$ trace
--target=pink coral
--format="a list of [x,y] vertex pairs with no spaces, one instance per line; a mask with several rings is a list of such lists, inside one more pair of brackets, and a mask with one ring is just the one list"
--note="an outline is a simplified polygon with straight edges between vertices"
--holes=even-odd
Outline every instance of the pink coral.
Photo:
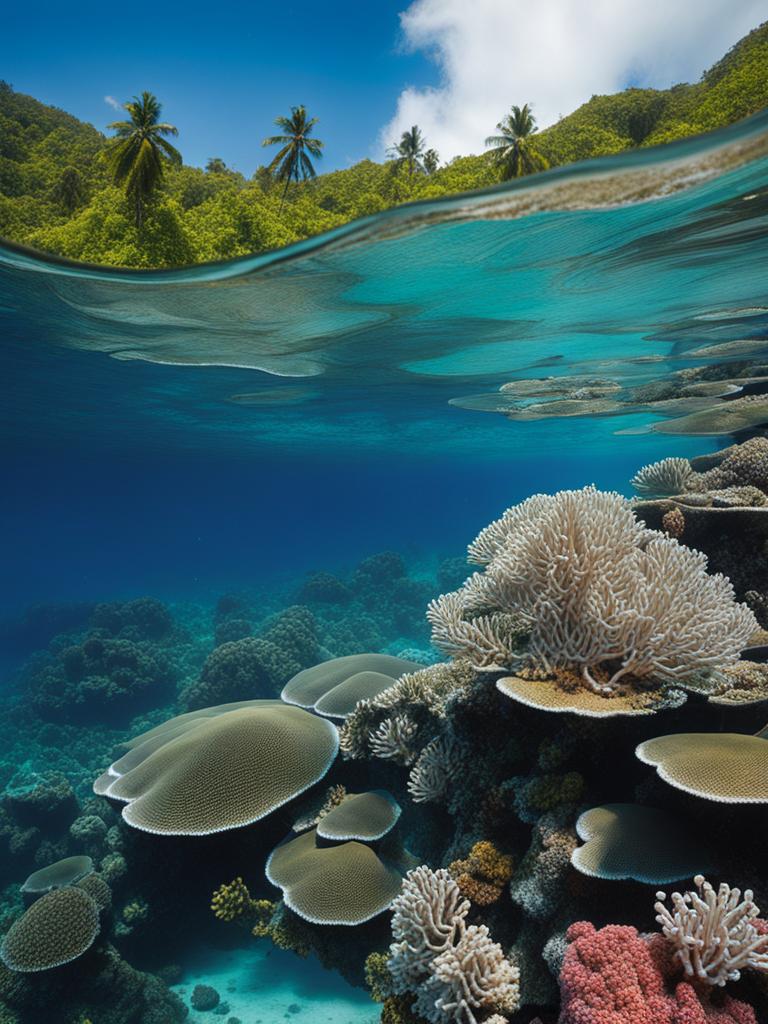
[[679,967],[672,958],[662,936],[655,935],[646,940],[631,926],[609,925],[597,931],[590,922],[576,922],[567,931],[568,945],[560,977],[561,1005],[559,1024],[757,1024],[754,1010],[746,1004],[725,995],[719,1003],[703,1002],[696,990],[688,983],[675,980],[680,977]]

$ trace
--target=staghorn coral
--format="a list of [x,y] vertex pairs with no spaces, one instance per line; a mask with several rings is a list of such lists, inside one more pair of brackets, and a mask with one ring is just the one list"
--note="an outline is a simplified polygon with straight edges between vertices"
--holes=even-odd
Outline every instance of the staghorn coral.
[[[706,574],[707,557],[643,526],[634,516],[629,502],[620,495],[589,487],[575,491],[562,491],[553,496],[537,495],[506,513],[470,546],[470,557],[487,560],[485,572],[474,574],[459,592],[442,596],[428,607],[435,645],[450,654],[463,653],[480,670],[505,670],[526,660],[550,673],[559,668],[577,672],[585,685],[601,695],[615,692],[622,678],[687,685],[692,676],[700,687],[702,675],[735,662],[757,626],[751,610],[735,602],[732,584],[723,576]],[[507,626],[499,627],[498,614],[524,624],[531,631],[525,653],[509,643]]]
[[392,760],[403,765],[411,765],[418,754],[413,745],[418,728],[417,724],[405,713],[399,713],[385,719],[380,723],[376,729],[369,732],[369,747],[372,755],[379,758]]
[[255,901],[251,898],[250,893],[242,878],[238,876],[232,882],[223,884],[213,893],[211,901],[211,909],[217,919],[227,922],[231,922],[239,918],[253,914],[255,910]]
[[642,467],[631,480],[631,485],[638,494],[649,497],[662,497],[681,494],[687,490],[694,469],[686,458],[670,457]]
[[501,895],[505,886],[512,877],[513,865],[512,857],[502,853],[488,840],[481,840],[473,845],[466,859],[453,861],[447,868],[456,881],[462,894],[473,903],[484,907],[497,901]]
[[759,913],[751,890],[745,890],[743,897],[741,891],[722,882],[716,892],[701,874],[694,877],[697,892],[673,892],[671,896],[672,908],[665,906],[666,894],[658,891],[654,908],[663,934],[675,949],[675,956],[683,966],[686,976],[708,985],[721,987],[740,978],[742,969],[750,969],[768,973],[768,937],[764,922],[755,923]]
[[393,903],[392,935],[395,940],[391,946],[388,967],[395,994],[418,993],[413,1009],[433,1024],[444,1024],[449,1020],[461,1024],[476,1024],[475,1010],[514,1012],[519,1004],[519,975],[516,967],[504,957],[501,947],[492,940],[486,926],[466,925],[466,917],[470,907],[469,901],[462,899],[458,886],[445,869],[433,871],[424,865],[408,873],[403,883],[402,892]]
[[432,802],[440,802],[446,797],[452,780],[456,778],[462,769],[461,747],[451,736],[444,735],[433,740],[423,749],[410,773],[407,785],[408,791],[415,803]]

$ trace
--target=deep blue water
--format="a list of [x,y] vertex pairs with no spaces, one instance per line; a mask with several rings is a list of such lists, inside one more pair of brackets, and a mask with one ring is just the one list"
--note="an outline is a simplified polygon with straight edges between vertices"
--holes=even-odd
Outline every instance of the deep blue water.
[[[31,602],[150,593],[176,598],[352,562],[367,553],[391,547],[422,557],[459,553],[482,524],[528,493],[590,482],[626,491],[631,473],[653,458],[706,451],[725,441],[715,426],[706,437],[631,432],[669,419],[631,401],[632,387],[670,378],[683,367],[722,363],[727,355],[696,355],[700,347],[727,342],[759,363],[766,331],[765,251],[768,114],[712,136],[570,168],[483,193],[404,207],[275,254],[180,271],[140,273],[73,266],[9,247],[0,250],[0,314],[2,318],[2,607],[12,612]],[[513,421],[477,407],[499,406],[499,387],[507,381],[574,374],[612,380],[624,407],[607,415]],[[709,409],[721,399],[696,399]]]

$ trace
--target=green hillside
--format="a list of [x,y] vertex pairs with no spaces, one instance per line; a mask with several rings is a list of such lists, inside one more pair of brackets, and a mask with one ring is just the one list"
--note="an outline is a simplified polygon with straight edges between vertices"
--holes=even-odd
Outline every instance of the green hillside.
[[[392,161],[381,164],[368,160],[290,187],[282,204],[282,185],[275,185],[263,166],[249,179],[225,169],[212,172],[186,166],[168,169],[166,179],[141,228],[135,226],[131,206],[120,191],[111,185],[104,155],[108,140],[101,132],[56,108],[46,106],[0,82],[0,236],[77,260],[135,267],[169,266],[233,257],[281,246],[406,201],[440,196],[498,183],[501,173],[488,154],[460,157],[430,174],[409,174]],[[618,94],[592,97],[585,105],[533,137],[536,149],[554,166],[637,147],[658,144],[730,124],[768,106],[768,22],[747,35],[694,84],[683,84],[664,90],[630,88]],[[500,97],[497,110],[489,111],[489,131],[511,102],[535,101],[536,97]]]

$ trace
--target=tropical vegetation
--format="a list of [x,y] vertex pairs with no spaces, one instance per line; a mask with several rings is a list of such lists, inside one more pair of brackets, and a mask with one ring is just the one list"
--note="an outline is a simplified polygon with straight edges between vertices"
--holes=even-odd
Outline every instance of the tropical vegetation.
[[487,151],[442,164],[418,125],[405,132],[383,163],[365,160],[345,169],[318,175],[314,165],[323,148],[314,131],[318,121],[299,106],[277,122],[280,133],[264,141],[279,147],[270,164],[258,167],[249,178],[212,156],[204,169],[183,165],[173,144],[174,127],[161,121],[159,101],[147,92],[126,105],[127,120],[115,123],[112,138],[66,113],[0,84],[0,236],[76,260],[136,267],[166,266],[229,258],[281,246],[407,201],[437,197],[494,184],[507,177],[633,148],[658,144],[727,125],[768,106],[768,22],[747,35],[694,84],[681,84],[665,90],[630,88],[614,95],[596,96],[552,126],[536,131],[531,106],[505,107],[511,98],[501,97],[498,111],[489,111],[489,127],[503,114]]

